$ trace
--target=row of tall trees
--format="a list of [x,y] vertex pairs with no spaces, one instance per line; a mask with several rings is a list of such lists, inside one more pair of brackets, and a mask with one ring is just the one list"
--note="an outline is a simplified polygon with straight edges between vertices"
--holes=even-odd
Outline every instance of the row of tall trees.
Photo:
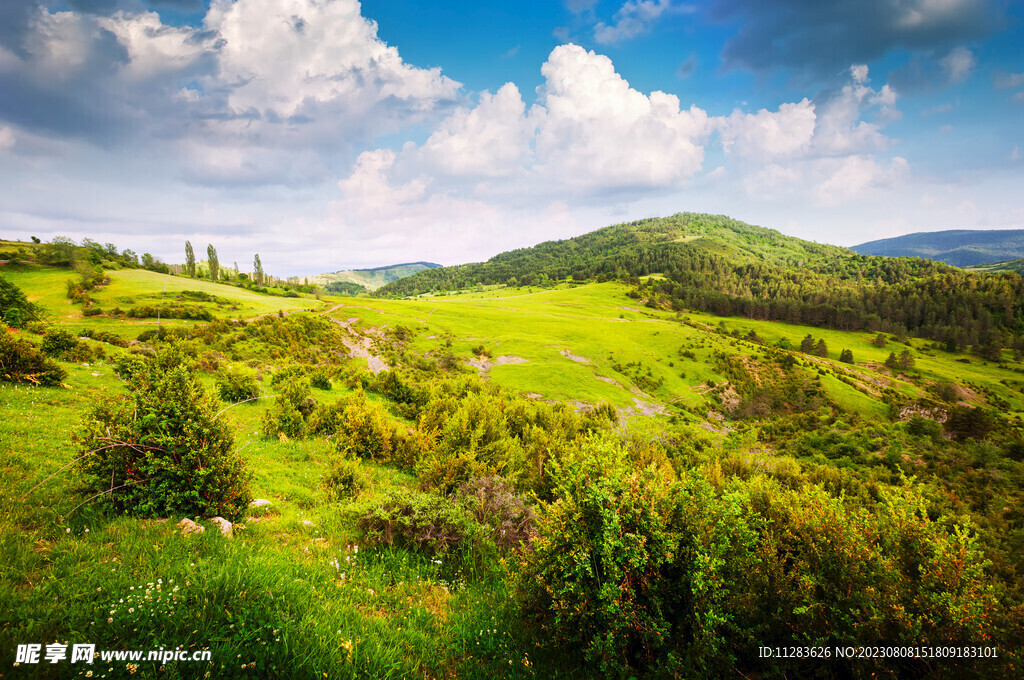
[[[219,281],[221,272],[218,255],[216,249],[212,244],[208,244],[207,251],[208,274],[212,281]],[[197,269],[194,249],[190,241],[186,241],[185,248],[185,270],[190,278],[195,278]],[[266,281],[266,276],[259,255],[255,254],[254,259],[253,280],[257,286],[262,287]],[[235,267],[237,272],[238,267],[236,262]]]

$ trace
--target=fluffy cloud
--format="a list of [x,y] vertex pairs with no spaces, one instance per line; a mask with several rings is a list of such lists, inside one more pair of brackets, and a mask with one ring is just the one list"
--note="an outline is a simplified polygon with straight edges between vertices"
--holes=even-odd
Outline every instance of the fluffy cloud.
[[723,149],[728,153],[734,150],[740,155],[762,160],[791,156],[807,151],[814,133],[817,120],[814,104],[805,98],[800,103],[785,103],[774,113],[763,109],[754,115],[735,111],[727,118],[721,119],[716,126],[720,131]]
[[401,163],[443,177],[517,178],[513,192],[526,188],[541,193],[560,191],[593,198],[598,193],[678,187],[701,170],[704,152],[703,141],[711,130],[706,113],[699,109],[681,110],[678,97],[658,91],[646,95],[634,89],[616,72],[610,59],[570,44],[556,47],[540,70],[545,78],[537,103],[527,111],[517,88],[510,82],[493,95],[483,94],[478,105],[471,110],[460,109],[443,122],[422,147],[403,150]]
[[759,71],[783,65],[814,78],[827,76],[848,64],[870,61],[881,57],[891,50],[906,49],[931,53],[950,49],[967,41],[985,36],[1003,24],[1000,4],[994,0],[849,0],[823,3],[801,0],[717,0],[711,14],[721,22],[739,25],[739,30],[725,45],[722,56],[726,65]]
[[298,183],[323,179],[334,157],[352,151],[352,146],[447,113],[461,86],[434,69],[421,69],[404,63],[397,50],[378,39],[376,23],[362,17],[358,0],[213,0],[202,27],[164,25],[156,13],[141,11],[138,3],[109,15],[51,10],[31,3],[30,12],[1,11],[19,29],[0,29],[0,90],[18,94],[0,99],[0,118],[31,131],[84,138],[105,145],[178,141],[160,152],[183,162],[183,177],[199,183]]
[[288,119],[300,114],[307,103],[340,103],[351,118],[364,116],[393,99],[410,111],[429,110],[440,100],[452,99],[460,86],[434,69],[419,69],[405,64],[396,49],[378,39],[376,22],[363,18],[358,0],[336,0],[329,2],[314,0],[215,0],[205,20],[205,27],[219,37],[216,80],[228,86],[227,104],[235,112],[255,111],[266,117]]
[[7,127],[0,126],[0,153],[5,153],[11,149],[15,144],[16,138],[12,129]]
[[634,89],[616,72],[610,59],[574,45],[562,45],[554,49],[541,70],[546,79],[539,102],[530,112],[538,127],[535,143],[539,173],[547,179],[580,189],[607,189],[611,187],[661,188],[677,186],[701,170],[704,154],[702,142],[710,130],[706,112],[696,107],[682,111],[677,96],[656,91],[647,96]]
[[885,124],[899,117],[896,107],[896,94],[887,84],[875,91],[869,84],[867,65],[854,65],[849,70],[851,82],[818,103],[807,100],[781,105],[777,111],[761,110],[755,114],[736,111],[728,117],[713,120],[713,124],[718,131],[726,154],[737,158],[743,185],[748,195],[759,200],[790,199],[805,191],[806,187],[815,187],[812,198],[821,204],[832,205],[856,198],[866,190],[900,182],[908,173],[908,163],[898,156],[890,161],[880,161],[874,156],[890,148],[893,141],[880,131]]
[[970,73],[977,64],[977,60],[972,51],[962,46],[958,46],[949,52],[949,54],[941,60],[942,67],[945,72],[949,82],[955,84],[962,82],[967,79]]
[[448,118],[444,120],[423,146],[422,156],[433,164],[438,173],[454,176],[505,177],[518,173],[528,162],[530,155],[530,141],[535,129],[526,116],[525,106],[518,89],[513,83],[507,83],[493,95],[484,91],[477,106],[471,109],[459,108]]
[[628,0],[615,14],[611,25],[600,22],[594,26],[594,37],[597,42],[603,44],[614,44],[635,38],[647,32],[653,23],[666,13],[675,12],[694,11],[692,7],[673,4],[673,0]]

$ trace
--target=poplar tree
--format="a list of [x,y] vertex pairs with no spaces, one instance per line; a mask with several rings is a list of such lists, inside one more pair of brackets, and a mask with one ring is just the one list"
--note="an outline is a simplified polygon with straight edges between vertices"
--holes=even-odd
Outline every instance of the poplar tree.
[[195,260],[195,256],[192,244],[188,241],[186,241],[185,248],[186,262],[185,266],[188,274],[191,278],[195,277],[196,264]]
[[262,287],[264,284],[264,272],[259,255],[255,253],[254,260],[254,278],[257,286]]
[[219,269],[219,263],[216,250],[212,244],[209,244],[207,250],[210,275],[211,280],[215,282],[218,281]]

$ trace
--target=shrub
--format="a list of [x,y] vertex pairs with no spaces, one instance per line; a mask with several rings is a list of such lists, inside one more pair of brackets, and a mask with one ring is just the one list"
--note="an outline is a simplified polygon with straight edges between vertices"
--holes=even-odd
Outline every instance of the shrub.
[[511,486],[499,476],[490,476],[473,479],[459,487],[456,497],[459,502],[470,511],[477,521],[491,529],[491,537],[497,547],[504,549],[517,548],[528,542],[536,534],[535,523],[536,517],[533,509],[525,505],[522,497],[515,494]]
[[330,379],[326,372],[322,369],[318,369],[310,374],[310,378],[311,386],[314,388],[327,391],[331,390],[332,384]]
[[337,455],[323,475],[322,482],[330,498],[334,500],[339,500],[355,496],[370,486],[370,482],[365,472],[361,468],[361,462],[357,459]]
[[914,415],[907,423],[907,430],[909,434],[919,437],[927,437],[935,441],[940,441],[942,434],[942,426],[935,420],[918,415]]
[[729,669],[724,637],[729,616],[727,583],[740,580],[753,563],[752,552],[755,535],[742,514],[742,496],[715,504],[712,487],[703,479],[688,477],[677,484],[654,466],[634,471],[622,446],[611,439],[590,439],[578,452],[560,461],[553,461],[557,500],[541,513],[533,551],[524,553],[516,586],[525,613],[539,624],[560,648],[580,650],[588,664],[607,677],[626,677],[659,667],[666,677],[713,675]]
[[0,275],[0,315],[11,328],[21,328],[26,322],[40,319],[43,309],[38,304],[29,302],[21,289]]
[[371,543],[383,543],[412,549],[433,556],[446,556],[478,567],[494,556],[494,546],[485,528],[479,524],[465,508],[450,499],[435,494],[402,489],[390,492],[381,499],[368,506],[357,510],[357,524]]
[[948,412],[948,417],[945,423],[945,428],[955,439],[962,440],[970,438],[981,439],[988,435],[995,427],[994,419],[988,412],[980,408],[975,408],[967,406],[951,406]]
[[271,407],[265,413],[263,423],[263,433],[269,436],[277,436],[282,434],[290,438],[300,438],[306,435],[307,429],[306,420],[317,406],[316,401],[312,398],[309,379],[303,378],[299,380],[286,382],[281,388],[279,393]]
[[71,353],[78,346],[79,342],[76,337],[64,330],[54,329],[47,332],[44,336],[41,347],[42,352],[50,357],[61,358]]
[[133,364],[128,378],[130,395],[106,400],[97,405],[73,434],[73,440],[82,447],[84,455],[77,465],[87,483],[85,488],[103,503],[118,511],[145,517],[205,517],[217,515],[233,520],[242,515],[250,500],[248,489],[249,476],[239,456],[232,451],[233,438],[227,425],[214,419],[219,403],[202,385],[173,347],[154,360]]
[[220,398],[225,401],[235,403],[257,398],[259,394],[259,385],[251,374],[238,371],[222,371],[216,377],[216,382]]
[[310,429],[315,432],[333,434],[338,450],[363,458],[379,461],[389,460],[394,447],[395,431],[380,406],[368,400],[361,389],[354,394],[329,407],[323,407],[311,418]]
[[25,382],[43,386],[56,386],[61,384],[67,375],[65,369],[44,355],[26,340],[13,337],[11,332],[0,328],[0,379],[9,382]]

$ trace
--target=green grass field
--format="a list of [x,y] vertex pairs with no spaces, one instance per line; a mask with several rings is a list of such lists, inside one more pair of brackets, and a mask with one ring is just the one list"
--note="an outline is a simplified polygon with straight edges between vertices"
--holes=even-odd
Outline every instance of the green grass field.
[[[110,283],[90,293],[97,307],[107,311],[116,307],[128,309],[135,305],[153,305],[176,302],[182,291],[196,291],[223,299],[224,303],[183,300],[187,304],[209,310],[215,318],[250,318],[282,311],[286,313],[322,307],[320,302],[308,297],[288,298],[266,295],[206,280],[166,275],[139,269],[108,271]],[[116,319],[104,315],[83,317],[81,305],[72,303],[66,296],[66,282],[77,277],[72,270],[31,265],[3,268],[2,274],[22,289],[30,300],[44,306],[52,323],[76,328],[102,330],[126,337],[133,337],[144,330],[158,327],[157,319]],[[186,320],[170,319],[160,321],[169,326],[187,326],[196,322]]]

